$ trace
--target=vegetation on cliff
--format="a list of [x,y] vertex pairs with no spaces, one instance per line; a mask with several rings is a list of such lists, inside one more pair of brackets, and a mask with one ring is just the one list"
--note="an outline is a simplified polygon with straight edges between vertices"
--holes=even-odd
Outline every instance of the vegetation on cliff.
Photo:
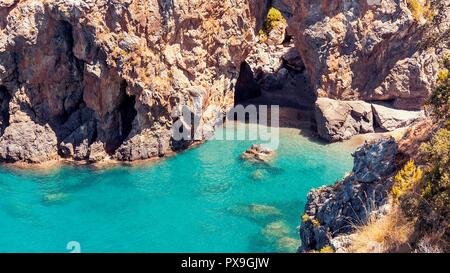
[[394,183],[391,193],[391,210],[385,215],[381,217],[369,217],[366,225],[356,228],[357,232],[353,235],[352,244],[347,250],[351,252],[401,252],[405,251],[426,252],[449,252],[450,240],[450,153],[450,124],[449,120],[450,114],[449,86],[450,54],[446,54],[442,62],[442,69],[439,73],[436,87],[426,103],[426,107],[429,111],[433,126],[430,130],[429,140],[419,146],[416,157],[408,161],[397,173],[394,178]]
[[270,32],[274,29],[278,27],[280,25],[286,25],[286,20],[278,9],[272,7],[269,11],[266,19],[264,23],[262,28],[260,29],[258,34],[260,43],[264,43],[268,40]]
[[428,0],[407,0],[408,8],[410,9],[415,20],[419,22],[424,21],[430,21],[433,19],[434,13],[433,8],[432,10],[431,2]]

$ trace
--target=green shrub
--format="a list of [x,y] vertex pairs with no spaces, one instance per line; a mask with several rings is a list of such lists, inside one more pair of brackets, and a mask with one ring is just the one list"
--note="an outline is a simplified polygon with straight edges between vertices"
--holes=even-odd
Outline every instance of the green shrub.
[[275,28],[280,24],[286,24],[286,21],[281,12],[277,9],[272,7],[269,11],[265,21],[262,28],[259,31],[258,36],[259,34],[259,39],[261,43],[265,43],[267,40],[271,31]]

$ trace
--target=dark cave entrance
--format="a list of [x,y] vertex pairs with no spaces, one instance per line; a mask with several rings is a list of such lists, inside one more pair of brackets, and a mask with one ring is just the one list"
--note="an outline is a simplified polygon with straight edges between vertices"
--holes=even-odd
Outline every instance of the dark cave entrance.
[[10,119],[9,112],[9,103],[11,99],[11,96],[5,86],[0,86],[0,135],[2,135],[4,130],[8,125],[9,127],[9,117]]
[[125,95],[125,96],[121,104],[118,109],[120,117],[120,120],[119,133],[121,141],[124,141],[129,135],[132,129],[132,124],[137,114],[137,112],[135,108],[134,109],[135,103],[135,96],[131,96]]
[[126,81],[122,81],[120,85],[120,102],[113,113],[112,112],[111,127],[106,131],[104,136],[105,142],[105,149],[107,153],[112,154],[117,150],[130,135],[132,131],[133,127],[133,122],[137,114],[137,110],[135,108],[135,104],[136,100],[134,95],[128,95],[126,91],[127,87]]
[[260,97],[262,93],[261,92],[261,88],[260,86],[254,77],[253,71],[248,63],[244,61],[241,65],[240,69],[240,73],[235,87],[234,98],[234,104],[236,105],[245,103],[247,100]]

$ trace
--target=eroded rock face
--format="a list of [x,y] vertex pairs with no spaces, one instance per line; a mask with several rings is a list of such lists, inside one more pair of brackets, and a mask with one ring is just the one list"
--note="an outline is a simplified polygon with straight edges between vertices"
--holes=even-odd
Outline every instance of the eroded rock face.
[[[114,157],[121,160],[134,160],[163,155],[171,146],[171,125],[181,117],[173,114],[182,103],[190,106],[201,118],[200,127],[214,128],[216,117],[209,115],[203,117],[203,113],[214,109],[221,113],[233,106],[233,88],[239,73],[240,66],[253,45],[255,30],[260,27],[268,8],[268,2],[263,0],[237,1],[189,1],[125,0],[121,1],[9,0],[0,3],[0,143],[1,147],[0,160],[44,161],[53,157],[56,151],[63,157],[97,161],[107,157]],[[29,124],[28,133],[47,146],[43,148],[23,144],[30,137],[21,138],[24,124]],[[23,151],[9,151],[5,145],[19,145]],[[203,92],[193,94],[190,90],[194,88]],[[49,152],[47,156],[40,155],[45,151]]]
[[372,108],[370,104],[363,101],[341,101],[325,98],[318,98],[316,102],[316,107],[315,114],[319,136],[324,139],[331,142],[345,140],[355,135],[374,132],[373,117]]
[[392,175],[395,170],[395,157],[397,153],[397,145],[394,138],[382,140],[373,144],[366,144],[359,148],[354,154],[354,164],[353,173],[336,184],[332,186],[328,186],[312,190],[308,195],[305,211],[300,229],[300,236],[302,241],[302,245],[299,251],[319,250],[324,247],[330,245],[335,248],[340,246],[333,246],[333,238],[353,231],[355,226],[364,224],[369,215],[372,211],[385,205],[387,201],[387,197],[393,182]]
[[450,5],[449,1],[432,1],[438,14],[432,22],[425,23],[425,18],[414,18],[406,0],[360,1],[347,0],[339,1],[313,0],[298,1],[294,0],[285,0],[291,8],[293,16],[289,21],[290,29],[294,36],[312,83],[320,97],[326,97],[343,100],[394,100],[395,108],[408,109],[419,109],[433,88],[439,65],[438,61],[442,55],[449,37],[447,32],[450,25],[449,15]]

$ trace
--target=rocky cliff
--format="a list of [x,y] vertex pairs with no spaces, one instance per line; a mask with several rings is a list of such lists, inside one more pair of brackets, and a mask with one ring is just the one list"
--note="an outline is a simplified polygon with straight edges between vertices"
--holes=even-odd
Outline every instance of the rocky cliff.
[[[439,57],[448,45],[449,11],[450,3],[446,1],[399,0],[377,1],[328,1],[306,0],[302,1],[284,0],[291,7],[293,16],[290,21],[290,26],[312,82],[319,96],[342,100],[353,100],[357,99],[369,101],[378,100],[393,102],[394,107],[405,109],[419,109],[435,83]],[[417,2],[415,6],[411,2]]]
[[[259,41],[254,36],[260,28],[270,6],[276,6],[286,16],[289,36],[293,36],[300,61],[294,61],[305,68],[305,72],[276,69],[271,77],[263,77],[265,86],[274,86],[273,79],[298,81],[288,85],[312,92],[315,96],[348,101],[383,101],[390,107],[417,111],[433,87],[440,57],[447,50],[449,22],[449,1],[418,1],[423,9],[415,10],[408,0],[359,1],[273,0],[222,1],[142,0],[98,0],[80,1],[58,0],[3,0],[0,4],[0,161],[43,162],[60,157],[82,160],[99,161],[106,158],[133,160],[150,158],[189,146],[194,139],[202,140],[213,132],[218,116],[235,104],[235,86],[249,68],[244,62]],[[359,111],[350,110],[345,101],[343,121],[324,115],[317,117],[319,129],[323,138],[333,141],[376,129],[370,123],[378,120],[373,115],[362,122]],[[188,127],[182,129],[191,131],[193,139],[179,142],[171,138],[172,124],[181,119],[179,105],[188,105],[199,122],[198,130]],[[287,48],[272,45],[263,50],[264,54]],[[270,95],[277,102],[281,97]]]
[[207,133],[213,130],[218,113],[226,112],[233,104],[233,87],[238,76],[241,64],[253,46],[254,34],[261,24],[269,4],[261,0],[237,1],[107,0],[73,1],[59,0],[5,0],[0,3],[0,95],[2,115],[0,145],[0,160],[7,161],[43,162],[60,156],[80,160],[98,161],[108,157],[124,160],[144,159],[162,155],[167,151],[188,145],[171,141],[171,125],[179,118],[177,108],[183,104],[189,105],[195,113],[202,116],[199,131]]

